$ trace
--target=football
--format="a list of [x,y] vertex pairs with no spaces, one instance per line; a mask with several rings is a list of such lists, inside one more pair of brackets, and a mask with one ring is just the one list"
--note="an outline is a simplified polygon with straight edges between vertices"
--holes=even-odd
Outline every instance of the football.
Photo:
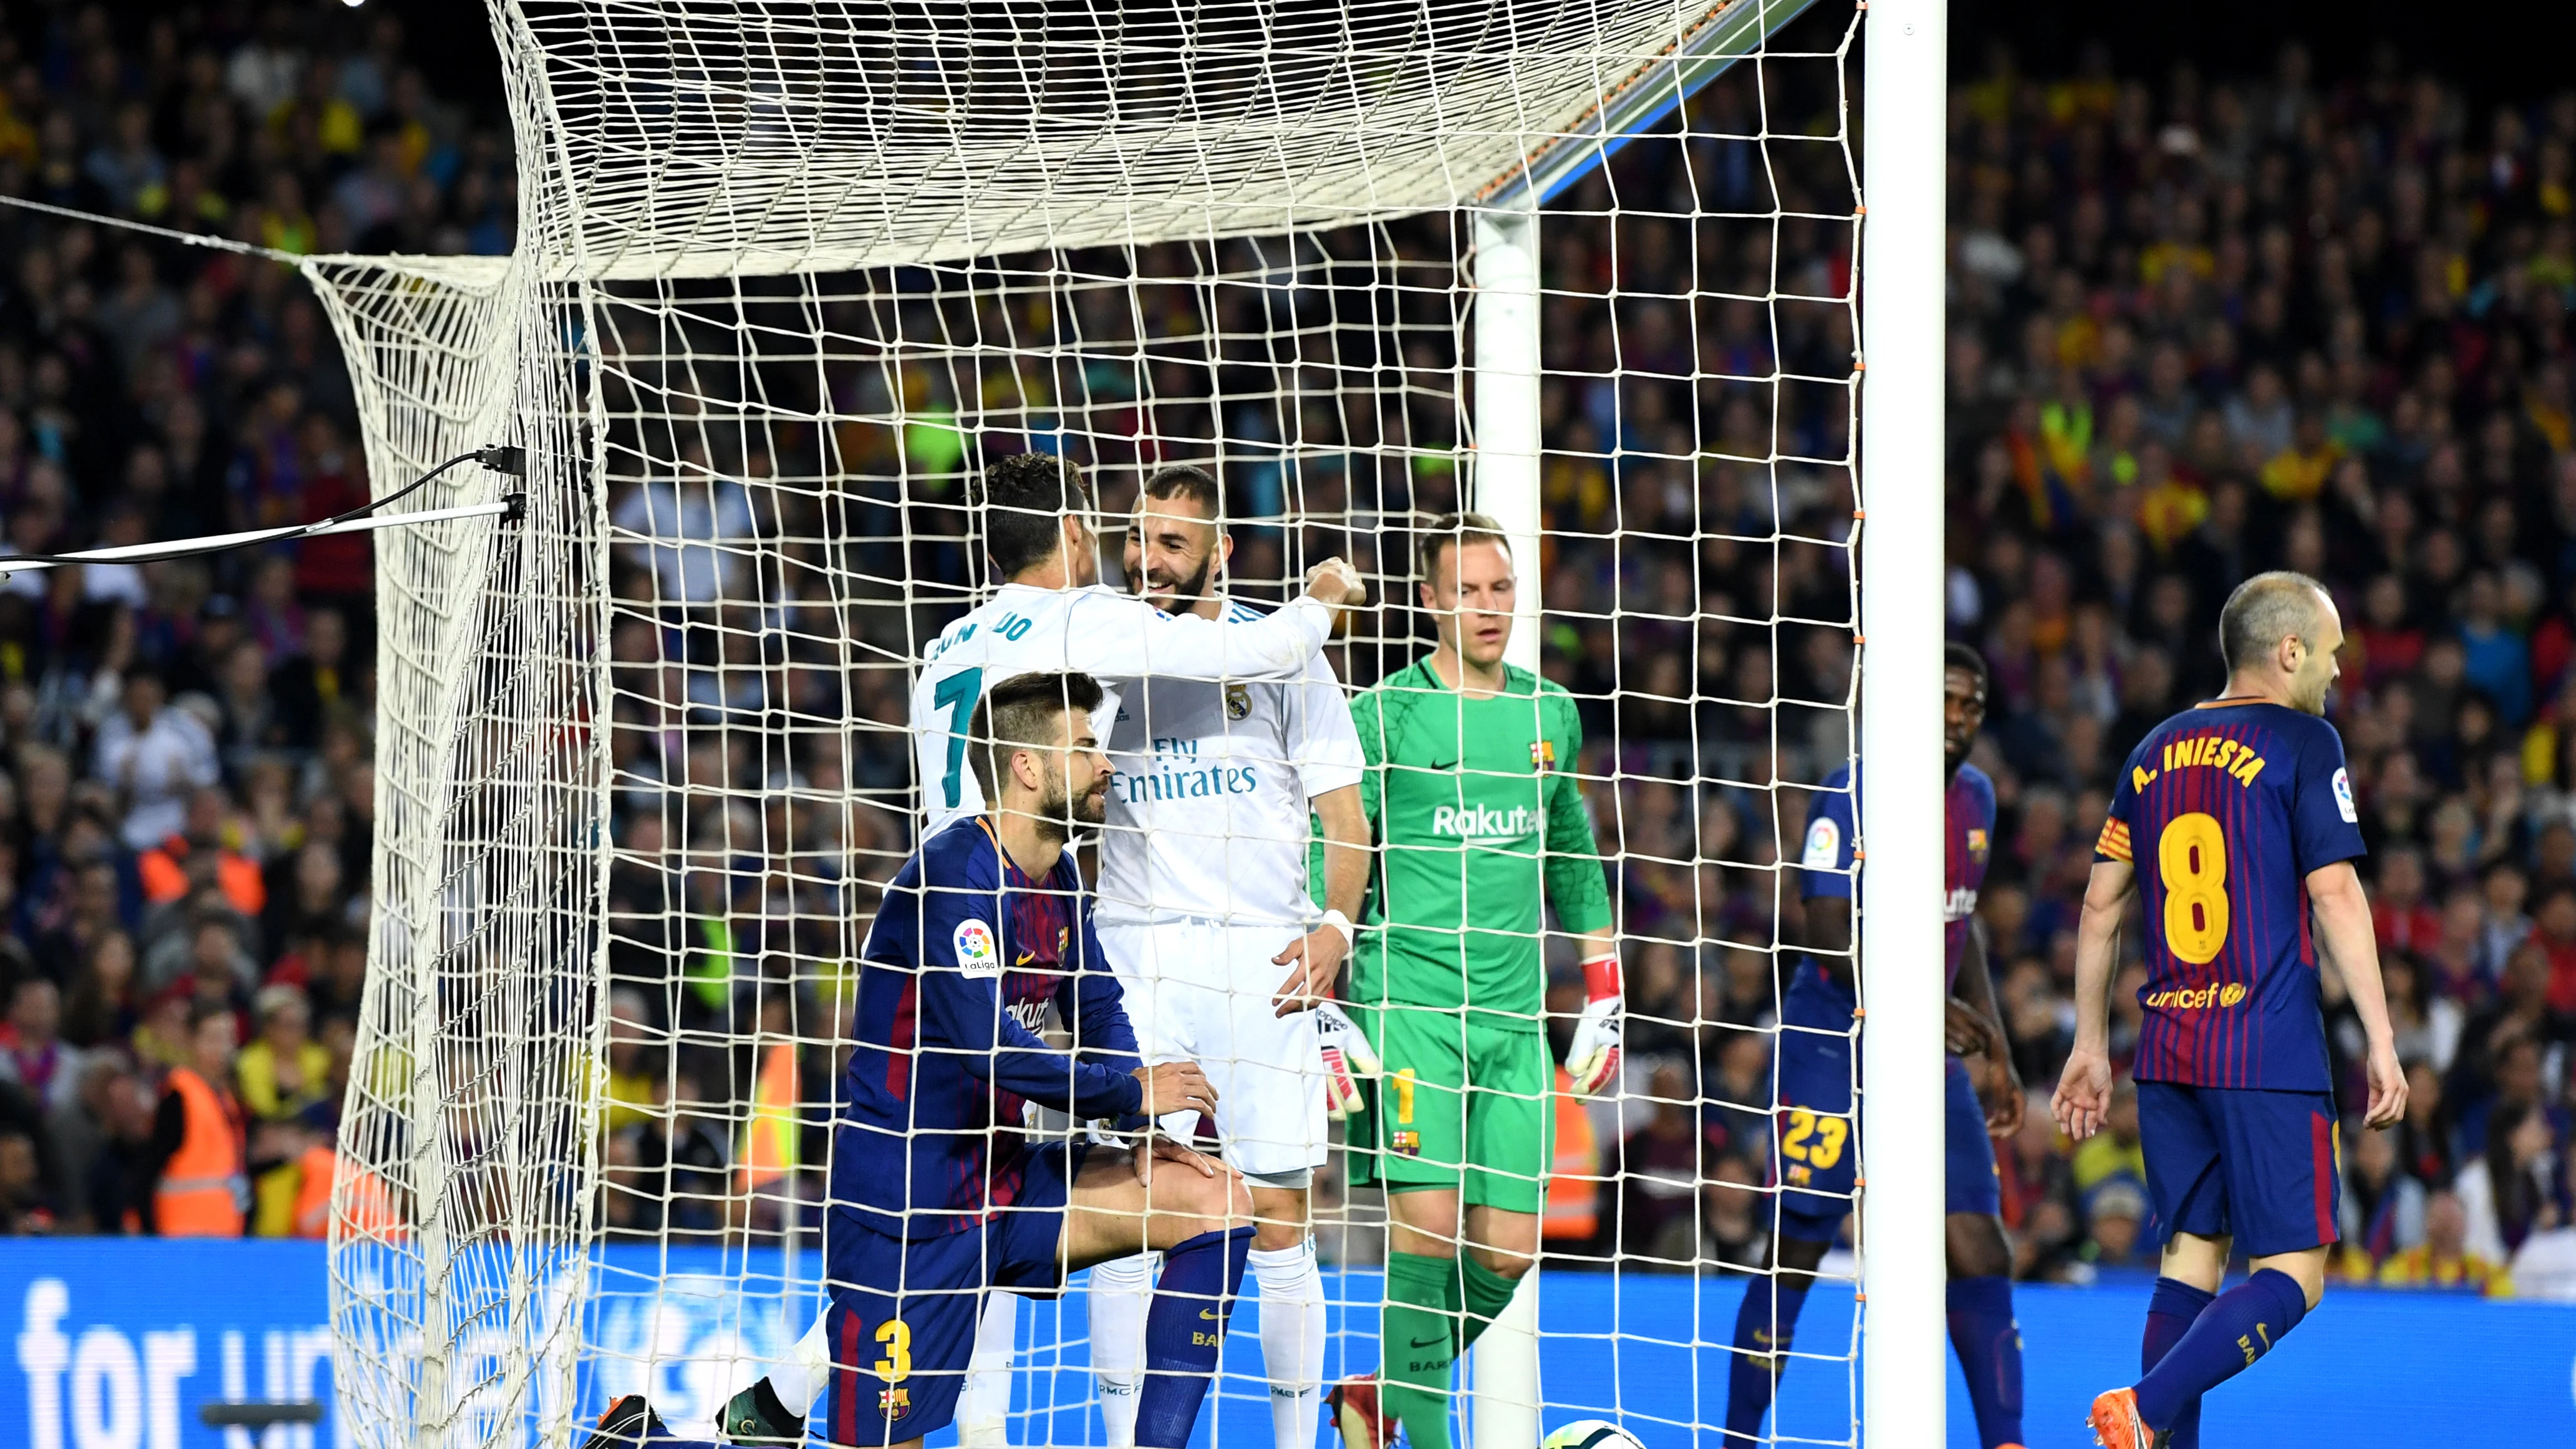
[[1583,1419],[1566,1424],[1552,1431],[1543,1442],[1542,1449],[1643,1449],[1642,1443],[1616,1423],[1600,1419]]

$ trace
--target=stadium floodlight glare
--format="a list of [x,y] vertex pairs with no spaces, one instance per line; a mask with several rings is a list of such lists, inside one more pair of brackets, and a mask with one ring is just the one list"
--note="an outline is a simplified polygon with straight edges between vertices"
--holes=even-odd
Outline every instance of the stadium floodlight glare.
[[[1412,545],[1430,517],[1472,507],[1500,522],[1521,583],[1508,659],[1576,692],[1591,747],[1530,768],[1579,771],[1623,894],[1628,961],[1786,963],[1799,810],[1860,744],[1857,608],[1904,609],[1937,645],[1938,476],[1911,517],[1863,460],[1920,431],[1862,432],[1860,276],[1892,244],[1928,248],[1938,337],[1939,188],[1878,202],[1864,243],[1852,82],[1862,21],[1938,26],[1938,1],[1427,0],[1416,6],[1024,3],[923,9],[859,0],[492,0],[521,182],[513,256],[302,258],[352,369],[372,477],[412,477],[492,436],[525,449],[518,521],[496,531],[489,485],[446,474],[380,543],[375,912],[330,1252],[340,1421],[366,1447],[560,1444],[613,1393],[647,1387],[674,1426],[698,1426],[801,1332],[815,1305],[823,1138],[861,938],[919,819],[904,701],[930,638],[988,589],[972,475],[1022,448],[1076,457],[1100,488],[1111,560],[1138,479],[1158,462],[1200,461],[1222,479],[1237,595],[1257,602],[1328,554],[1358,560],[1378,606],[1331,648],[1346,685],[1373,685],[1424,649]],[[1723,1330],[1697,1320],[1545,1325],[1534,1274],[1476,1348],[1462,1414],[1478,1449],[1529,1449],[1548,1420],[1615,1416],[1644,1443],[1715,1430],[1730,1358]],[[1062,1304],[1022,1309],[1015,1443],[1091,1433],[1084,1337]],[[1860,1327],[1810,1308],[1789,1392],[1833,1395],[1784,1436],[1860,1442]],[[1940,1354],[1939,1283],[1864,1254],[1825,1273],[1868,1276],[1870,1323],[1903,1326],[1906,1362]],[[1318,1192],[1334,1302],[1373,1305],[1382,1206]],[[1936,1221],[1940,1164],[1871,1129],[1870,1220]],[[1565,1161],[1548,1211],[1563,1231],[1669,1186]],[[1699,1193],[1672,1233],[1610,1245],[1602,1274],[1701,1274]],[[1861,976],[1883,957],[1936,950],[1911,901],[1872,893]],[[1645,1073],[1564,1121],[1562,1142],[1634,1129],[1657,1109]],[[1882,361],[1873,320],[1869,416],[1920,420],[1922,373]],[[1631,1026],[1725,1041],[1713,1008],[1631,996]],[[1905,685],[1866,721],[1929,748],[1935,694]],[[1924,1400],[1891,1414],[1873,1376],[1867,1443],[1912,1443]],[[1686,1073],[1687,1088],[1759,1121],[1777,1102]],[[1340,1328],[1337,1372],[1377,1363],[1374,1338]],[[1881,529],[1864,591],[1855,556],[1864,494]],[[1214,1403],[1222,1445],[1244,1429],[1232,1378]],[[1542,1372],[1578,1346],[1611,1373]],[[1899,822],[1877,858],[1919,847]]]

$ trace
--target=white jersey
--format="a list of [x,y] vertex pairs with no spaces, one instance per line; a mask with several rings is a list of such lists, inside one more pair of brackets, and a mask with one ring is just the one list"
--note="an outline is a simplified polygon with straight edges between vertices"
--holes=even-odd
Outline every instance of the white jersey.
[[[1318,655],[1294,679],[1219,682],[1158,677],[1137,683],[1124,694],[1108,739],[1114,769],[1099,859],[1098,913],[1103,922],[1142,924],[1188,919],[1266,926],[1309,926],[1317,914],[1308,890],[1311,799],[1361,781],[1364,762],[1349,706],[1328,662]],[[1247,625],[1265,617],[1247,605],[1230,602],[1223,613],[1228,622]]]
[[1333,610],[1304,596],[1272,615],[1222,621],[1165,614],[1146,601],[1099,585],[1060,590],[1006,583],[993,597],[951,625],[929,647],[911,693],[909,719],[926,814],[925,841],[959,817],[980,812],[985,803],[965,755],[974,706],[991,686],[1028,672],[1077,671],[1096,677],[1108,693],[1095,725],[1106,740],[1125,685],[1144,678],[1226,681],[1299,676],[1329,635]]

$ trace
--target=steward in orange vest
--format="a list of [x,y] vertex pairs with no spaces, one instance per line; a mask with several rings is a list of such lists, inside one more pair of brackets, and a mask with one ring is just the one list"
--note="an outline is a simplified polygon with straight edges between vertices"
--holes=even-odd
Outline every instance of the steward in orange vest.
[[320,1240],[330,1235],[332,1194],[335,1182],[346,1181],[344,1214],[349,1234],[398,1241],[404,1231],[383,1180],[336,1152],[327,1139],[318,1137],[299,1156],[300,1179],[294,1205],[292,1236]]
[[232,1013],[224,1007],[201,1004],[191,1012],[191,1061],[170,1071],[156,1118],[153,1148],[163,1155],[153,1191],[154,1228],[162,1236],[235,1237],[243,1235],[248,1197],[243,1114],[229,1086],[237,1033]]
[[1602,1164],[1597,1135],[1583,1101],[1573,1094],[1570,1074],[1561,1066],[1556,1069],[1553,1102],[1553,1146],[1543,1208],[1542,1237],[1553,1243],[1589,1242],[1598,1231]]

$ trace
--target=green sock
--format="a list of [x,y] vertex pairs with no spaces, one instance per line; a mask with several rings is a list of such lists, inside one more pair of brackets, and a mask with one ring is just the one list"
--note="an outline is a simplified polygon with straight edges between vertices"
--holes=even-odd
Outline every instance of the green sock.
[[1402,1421],[1411,1449],[1450,1449],[1449,1411],[1452,1366],[1457,1349],[1458,1260],[1390,1251],[1387,1266],[1387,1299],[1382,1318],[1381,1404],[1387,1415]]
[[1462,1258],[1464,1315],[1460,1351],[1473,1344],[1512,1299],[1518,1282],[1486,1268],[1471,1254]]

